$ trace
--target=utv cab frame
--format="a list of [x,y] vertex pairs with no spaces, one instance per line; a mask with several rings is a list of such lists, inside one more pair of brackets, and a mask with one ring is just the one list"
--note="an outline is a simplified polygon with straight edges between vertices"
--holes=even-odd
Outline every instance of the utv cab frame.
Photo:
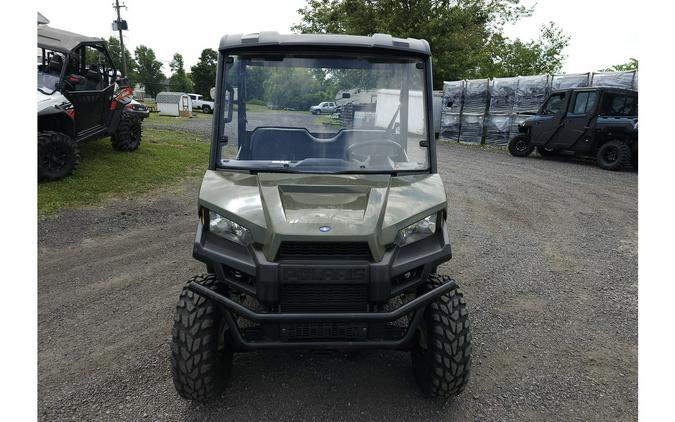
[[138,148],[141,138],[140,120],[126,109],[132,98],[132,91],[126,79],[120,77],[107,49],[107,44],[103,39],[85,36],[41,25],[38,29],[38,47],[40,54],[38,65],[38,174],[40,180],[58,180],[70,174],[79,160],[78,143],[105,136],[111,136],[114,149],[130,152]]
[[[454,280],[435,274],[438,266],[452,257],[446,224],[447,204],[443,183],[437,172],[433,125],[431,53],[425,40],[393,38],[389,35],[359,36],[268,33],[223,36],[219,50],[211,157],[199,194],[199,221],[193,251],[194,257],[204,263],[208,272],[190,279],[179,297],[172,335],[172,373],[177,392],[185,398],[204,402],[220,393],[229,376],[233,352],[276,349],[293,350],[329,349],[334,350],[386,349],[410,351],[416,380],[425,394],[445,397],[462,392],[469,378],[471,345],[466,304]],[[250,131],[257,118],[247,118],[247,100],[253,96],[253,82],[247,82],[249,74],[281,84],[297,76],[299,92],[285,92],[285,98],[297,97],[299,110],[316,101],[306,91],[318,81],[337,80],[338,84],[359,79],[358,86],[379,87],[377,111],[363,114],[368,128],[354,124],[335,129],[313,126],[315,117],[302,112],[307,127],[288,126],[300,118],[261,123]],[[236,138],[236,156],[226,156],[226,146]],[[276,109],[267,116],[281,116]]]
[[593,158],[602,169],[617,170],[629,165],[637,168],[638,150],[638,91],[615,88],[601,87],[586,87],[552,91],[536,115],[525,120],[519,127],[520,134],[510,140],[509,150],[512,155],[522,157],[527,156],[536,148],[540,155],[547,157],[562,153]]

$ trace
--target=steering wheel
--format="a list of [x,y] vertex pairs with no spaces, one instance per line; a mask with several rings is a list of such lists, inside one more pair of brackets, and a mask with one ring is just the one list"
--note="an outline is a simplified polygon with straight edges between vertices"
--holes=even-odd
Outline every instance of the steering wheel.
[[[359,155],[354,153],[354,151],[368,147],[377,146],[385,146],[390,148],[392,152],[391,154],[384,155],[384,157],[388,158],[394,155],[401,159],[398,161],[406,161],[407,159],[405,151],[402,146],[398,143],[394,141],[387,139],[382,140],[373,140],[351,144],[346,150],[347,156],[350,157],[353,155]],[[372,156],[369,154],[365,158]],[[379,162],[380,160],[374,160]],[[381,160],[383,162],[386,160]]]

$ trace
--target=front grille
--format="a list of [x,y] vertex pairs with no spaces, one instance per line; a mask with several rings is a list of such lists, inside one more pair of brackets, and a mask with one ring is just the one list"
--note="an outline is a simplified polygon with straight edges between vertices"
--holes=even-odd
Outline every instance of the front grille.
[[366,284],[284,284],[281,289],[281,311],[285,313],[322,312],[367,312],[367,295],[368,293]]
[[293,259],[330,258],[367,259],[371,257],[368,243],[364,242],[282,242],[278,254],[278,258],[282,259],[287,258]]
[[282,340],[309,340],[332,339],[362,339],[367,337],[367,324],[361,323],[296,323],[281,326],[281,336]]

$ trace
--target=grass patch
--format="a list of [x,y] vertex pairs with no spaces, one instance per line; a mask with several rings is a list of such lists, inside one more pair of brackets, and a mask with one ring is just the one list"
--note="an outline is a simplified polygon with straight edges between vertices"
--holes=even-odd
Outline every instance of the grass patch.
[[38,215],[42,217],[55,213],[65,208],[69,208],[95,205],[110,197],[137,195],[178,181],[187,177],[202,175],[208,164],[210,144],[203,138],[193,135],[161,129],[144,128],[141,146],[137,151],[129,153],[114,151],[108,138],[88,142],[81,145],[81,162],[71,176],[59,181],[38,184]]
[[183,123],[191,119],[206,120],[212,119],[213,115],[211,114],[206,114],[199,111],[193,112],[193,117],[178,117],[161,115],[158,113],[152,112],[144,121],[150,123],[169,124],[173,124],[178,125]]
[[337,126],[341,126],[342,124],[340,120],[339,119],[335,119],[329,116],[321,116],[313,119],[312,123],[316,125],[324,125]]

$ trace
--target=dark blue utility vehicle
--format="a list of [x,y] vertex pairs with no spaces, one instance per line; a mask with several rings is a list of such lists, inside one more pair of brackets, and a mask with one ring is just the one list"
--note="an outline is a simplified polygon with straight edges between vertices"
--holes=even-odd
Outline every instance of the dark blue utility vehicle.
[[638,91],[614,88],[596,87],[585,87],[553,91],[543,104],[537,114],[526,120],[519,126],[519,134],[511,139],[508,148],[512,155],[522,157],[528,156],[535,147],[541,156],[548,157],[561,153],[595,158],[601,168],[609,170],[618,170],[630,165],[637,169],[638,155]]

